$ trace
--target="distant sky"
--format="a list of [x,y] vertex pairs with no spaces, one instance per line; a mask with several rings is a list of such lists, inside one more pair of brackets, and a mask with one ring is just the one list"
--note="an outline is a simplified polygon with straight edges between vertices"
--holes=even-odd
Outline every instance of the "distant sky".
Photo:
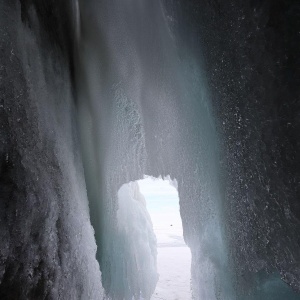
[[190,286],[190,276],[191,254],[189,249],[184,242],[183,237],[182,224],[179,209],[179,201],[177,189],[166,180],[148,177],[138,181],[140,189],[146,200],[148,211],[151,217],[158,244],[158,258],[157,265],[160,278],[156,289],[152,299],[173,300],[187,300],[191,299]]

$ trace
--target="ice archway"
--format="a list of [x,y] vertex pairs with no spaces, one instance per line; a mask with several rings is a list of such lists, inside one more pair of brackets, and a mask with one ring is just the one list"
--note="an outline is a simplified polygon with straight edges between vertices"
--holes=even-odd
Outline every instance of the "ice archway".
[[191,300],[191,255],[190,250],[187,246],[184,241],[182,223],[180,212],[179,198],[177,188],[177,184],[176,180],[172,180],[169,176],[162,178],[146,177],[138,182],[141,192],[145,198],[148,210],[152,220],[153,226],[157,239],[157,270],[159,274],[159,279],[155,290],[151,299],[164,299],[166,300],[181,299]]
[[110,257],[113,272],[107,273],[108,270],[103,269],[103,277],[109,277],[112,299],[131,299],[133,293],[135,299],[185,299],[191,299],[190,280],[191,253],[184,241],[177,188],[177,182],[168,176],[163,179],[148,176],[142,180],[130,182],[122,185],[118,192],[118,205],[116,217],[116,233],[112,236],[114,247],[111,252]]

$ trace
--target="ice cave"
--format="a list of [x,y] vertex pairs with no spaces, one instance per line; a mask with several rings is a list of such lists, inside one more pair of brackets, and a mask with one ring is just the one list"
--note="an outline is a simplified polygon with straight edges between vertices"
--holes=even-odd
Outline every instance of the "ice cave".
[[300,5],[298,0],[0,0],[0,300],[300,300],[300,55]]

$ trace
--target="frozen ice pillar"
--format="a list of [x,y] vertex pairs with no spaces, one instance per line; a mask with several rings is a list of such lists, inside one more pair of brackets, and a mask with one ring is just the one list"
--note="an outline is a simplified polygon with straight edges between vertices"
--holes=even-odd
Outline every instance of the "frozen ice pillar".
[[117,230],[114,248],[114,257],[113,261],[115,265],[112,271],[116,273],[111,275],[113,288],[110,290],[114,291],[114,299],[132,299],[132,294],[137,299],[150,299],[155,289],[158,278],[156,267],[157,249],[156,237],[153,230],[151,219],[146,207],[146,203],[144,197],[140,192],[139,187],[137,182],[131,182],[121,186],[118,192]]

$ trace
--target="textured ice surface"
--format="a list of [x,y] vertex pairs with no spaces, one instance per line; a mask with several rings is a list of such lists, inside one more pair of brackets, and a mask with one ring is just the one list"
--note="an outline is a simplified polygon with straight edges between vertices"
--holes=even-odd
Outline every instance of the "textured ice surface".
[[[164,7],[153,1],[113,1],[80,1],[82,36],[79,48],[80,65],[88,80],[82,80],[80,106],[89,118],[82,118],[84,142],[92,148],[85,160],[86,169],[92,182],[100,173],[101,183],[87,184],[94,197],[89,197],[92,203],[102,203],[98,213],[102,221],[100,225],[95,214],[92,218],[100,250],[98,254],[105,288],[110,292],[111,252],[114,244],[107,233],[114,230],[117,207],[117,191],[123,183],[142,178],[143,173],[156,176],[169,174],[178,181],[181,214],[185,239],[192,251],[192,282],[194,297],[198,299],[240,299],[263,288],[268,279],[261,280],[259,272],[264,270],[274,284],[272,273],[279,272],[286,282],[299,289],[299,242],[297,238],[299,229],[299,203],[297,195],[299,188],[299,173],[295,167],[297,143],[296,95],[298,83],[293,82],[287,92],[287,83],[294,75],[285,71],[290,64],[285,51],[287,45],[292,49],[292,43],[282,37],[292,34],[287,25],[296,15],[289,8],[289,4],[283,4],[284,10],[271,1],[265,6],[256,1],[237,1],[237,6],[217,1],[164,1]],[[285,97],[289,99],[295,110],[284,104]],[[294,40],[298,40],[296,32],[292,31]],[[295,127],[287,125],[292,120]]]
[[84,147],[84,159],[89,199],[92,207],[91,216],[99,246],[98,257],[102,274],[103,285],[109,296],[115,293],[111,280],[115,264],[111,254],[115,247],[114,235],[118,205],[117,198],[117,191],[124,183],[142,178],[143,174],[156,176],[169,174],[178,181],[178,190],[181,201],[180,206],[185,239],[191,248],[193,255],[204,254],[192,267],[193,271],[193,289],[196,297],[202,293],[207,299],[214,300],[219,292],[225,295],[224,299],[232,299],[230,276],[225,276],[228,267],[227,254],[221,223],[221,197],[219,192],[217,141],[209,97],[197,59],[186,53],[180,61],[161,7],[157,2],[143,1],[120,2],[112,1],[110,5],[104,2],[90,1],[92,2],[80,2],[81,20],[83,35],[79,45],[79,65],[81,71],[78,75],[80,96],[78,105],[82,140]]
[[[0,100],[0,172],[0,299],[101,299],[103,294],[99,265],[96,259],[96,245],[90,219],[86,189],[77,136],[74,112],[74,106],[68,62],[64,58],[64,49],[55,46],[58,42],[55,35],[51,44],[48,39],[48,28],[43,27],[33,5],[27,15],[26,10],[21,13],[21,6],[19,1],[2,1],[0,5],[0,77],[6,80],[0,82],[1,95]],[[28,18],[27,22],[21,20],[21,15]],[[41,18],[46,21],[46,14]]]
[[117,230],[114,246],[115,246],[112,256],[112,260],[115,265],[114,269],[115,273],[111,274],[111,283],[113,292],[112,299],[132,299],[132,293],[135,299],[150,299],[156,285],[158,278],[156,267],[157,248],[156,238],[153,229],[152,222],[146,207],[146,202],[139,190],[138,182],[131,182],[123,185],[118,192]]
[[[205,75],[213,101],[214,117],[218,130],[220,143],[222,202],[223,219],[221,224],[225,230],[231,265],[229,274],[233,275],[238,299],[243,299],[251,293],[250,299],[265,299],[267,294],[274,296],[270,289],[266,293],[266,286],[277,287],[277,296],[293,289],[300,292],[300,268],[299,233],[300,229],[299,174],[299,100],[299,54],[300,45],[298,36],[300,27],[298,14],[299,6],[295,1],[236,1],[229,3],[222,1],[189,1],[188,5],[175,1],[165,1],[171,19],[175,19],[172,25],[186,47],[202,53],[204,60]],[[198,252],[195,259],[201,259]],[[193,34],[186,34],[192,30]]]

